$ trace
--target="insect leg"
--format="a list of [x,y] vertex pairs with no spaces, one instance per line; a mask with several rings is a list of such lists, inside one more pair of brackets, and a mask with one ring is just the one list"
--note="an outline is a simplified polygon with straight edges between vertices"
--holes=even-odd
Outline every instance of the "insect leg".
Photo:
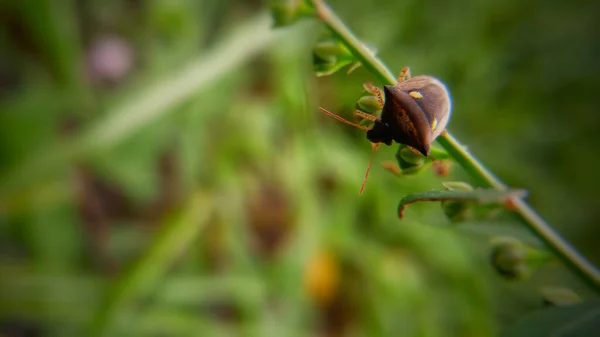
[[323,108],[319,107],[320,111],[327,115],[336,119],[342,122],[360,129],[367,131],[371,128],[364,126],[363,126],[349,121],[327,110]]
[[420,155],[422,155],[422,153],[418,150],[415,148],[411,146],[408,146],[406,147],[414,153]]
[[367,92],[368,92],[376,97],[380,106],[380,109],[382,109],[384,105],[384,98],[382,90],[378,87],[374,86],[372,83],[368,82],[363,84],[363,86]]
[[368,114],[358,110],[355,110],[354,113],[354,115],[364,119],[372,121],[376,121],[377,119],[378,118],[370,114]]
[[398,77],[398,82],[402,82],[411,78],[410,70],[408,67],[404,67],[400,73]]
[[364,190],[369,173],[373,159],[375,153],[379,148],[381,145],[381,143],[371,143],[372,147],[372,150],[368,165],[365,174],[362,185],[361,186],[359,194],[362,195]]

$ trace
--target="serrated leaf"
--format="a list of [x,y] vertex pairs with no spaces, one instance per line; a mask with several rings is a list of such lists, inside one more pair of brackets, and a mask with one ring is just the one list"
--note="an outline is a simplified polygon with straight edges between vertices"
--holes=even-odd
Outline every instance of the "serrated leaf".
[[448,200],[459,201],[472,201],[481,204],[493,203],[496,202],[501,203],[511,198],[522,198],[527,195],[527,191],[518,189],[508,190],[482,189],[477,189],[472,191],[454,190],[436,190],[411,194],[402,198],[398,206],[398,215],[400,219],[402,219],[405,208],[410,204],[423,201],[444,201]]
[[600,336],[600,301],[593,301],[581,304],[563,307],[556,307],[535,312],[524,317],[511,327],[504,331],[501,335],[503,337],[544,337],[548,336],[557,337],[585,337]]

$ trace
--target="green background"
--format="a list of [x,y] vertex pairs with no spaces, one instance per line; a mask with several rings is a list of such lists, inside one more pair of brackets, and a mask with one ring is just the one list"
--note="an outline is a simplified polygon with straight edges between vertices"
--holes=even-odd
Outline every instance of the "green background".
[[[313,18],[271,31],[267,3],[256,1],[55,1],[27,0],[1,3],[3,57],[0,66],[0,331],[7,336],[85,336],[97,331],[113,336],[313,335],[474,336],[496,335],[531,311],[542,308],[541,286],[568,286],[585,299],[595,296],[558,263],[549,264],[524,281],[507,281],[498,276],[488,262],[490,237],[505,234],[536,243],[508,214],[451,225],[437,202],[411,205],[401,223],[395,214],[398,201],[409,193],[442,188],[441,181],[470,180],[455,164],[450,177],[436,177],[429,167],[417,175],[397,178],[378,164],[393,159],[397,145],[378,150],[364,196],[357,195],[371,149],[362,132],[319,114],[318,105],[349,118],[356,102],[364,94],[361,83],[375,80],[365,69],[316,78],[312,68],[312,48],[324,30]],[[351,1],[331,1],[332,7],[395,73],[409,65],[414,75],[427,74],[441,78],[451,91],[454,111],[448,129],[509,185],[530,190],[529,201],[560,233],[596,264],[600,263],[596,150],[599,145],[597,104],[600,85],[600,28],[595,16],[600,7],[594,1]],[[109,79],[108,70],[92,72],[89,63],[98,42],[105,38],[128,46],[116,54],[132,64],[124,75]],[[323,288],[324,294],[305,285],[311,274]]]

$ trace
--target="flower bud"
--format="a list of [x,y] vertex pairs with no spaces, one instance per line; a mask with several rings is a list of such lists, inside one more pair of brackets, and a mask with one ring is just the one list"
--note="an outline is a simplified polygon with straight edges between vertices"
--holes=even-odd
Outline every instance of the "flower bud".
[[327,39],[317,42],[313,50],[314,56],[322,60],[333,63],[339,57],[348,57],[353,56],[344,45],[335,40]]
[[399,167],[402,171],[402,175],[408,175],[415,174],[421,171],[425,164],[426,158],[420,154],[414,151],[406,145],[400,145],[395,155],[395,157]]
[[558,288],[546,287],[541,289],[543,300],[544,305],[549,306],[562,306],[576,304],[582,301],[581,297],[576,294],[575,292],[570,289],[564,288]]
[[453,222],[459,222],[468,220],[473,218],[473,207],[472,203],[461,201],[456,201],[448,200],[446,201],[442,201],[441,203],[443,211],[448,218]]
[[357,61],[354,56],[343,44],[336,40],[332,39],[327,39],[318,42],[313,49],[313,63],[317,76],[324,76],[332,74],[344,67],[353,64]]
[[381,107],[379,103],[377,98],[374,96],[369,96],[364,96],[359,99],[357,103],[359,107],[361,110],[372,114],[377,112],[381,110]]
[[288,25],[305,16],[311,15],[313,10],[307,3],[307,1],[303,0],[272,0],[270,5],[272,14],[274,21],[274,26],[276,27]]
[[503,276],[510,279],[523,279],[529,276],[530,272],[526,262],[526,251],[523,244],[515,240],[516,241],[506,241],[494,244],[492,249],[491,260],[493,267]]
[[117,36],[105,36],[95,40],[87,54],[88,71],[93,82],[101,83],[116,83],[124,79],[131,71],[134,65],[134,50],[129,42]]
[[413,173],[417,172],[424,164],[426,159],[424,156],[405,145],[401,145],[395,155],[398,164],[405,174],[407,170]]
[[400,156],[403,161],[414,166],[422,165],[425,161],[425,157],[421,154],[407,146],[403,146],[400,150]]
[[315,70],[317,76],[325,76],[330,75],[338,71],[340,68],[339,64],[338,64],[334,62],[332,63],[315,63],[314,66],[314,72]]
[[549,253],[526,245],[516,239],[508,238],[497,238],[492,241],[491,263],[496,270],[503,276],[509,279],[520,280],[527,278],[535,269],[548,261],[552,257]]

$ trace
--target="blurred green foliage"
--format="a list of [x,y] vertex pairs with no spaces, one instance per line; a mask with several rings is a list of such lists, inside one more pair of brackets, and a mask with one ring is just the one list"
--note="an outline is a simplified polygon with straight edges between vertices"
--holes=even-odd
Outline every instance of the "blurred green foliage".
[[[375,164],[363,197],[357,196],[370,149],[363,133],[322,116],[316,108],[318,104],[348,117],[363,92],[362,83],[374,79],[363,69],[316,79],[311,52],[323,28],[309,18],[273,31],[265,2],[224,0],[69,1],[25,0],[0,3],[2,59],[0,65],[0,330],[3,336],[82,336],[97,333],[114,336],[312,335],[493,336],[544,305],[540,287],[561,284],[587,299],[596,297],[558,263],[545,266],[525,281],[511,282],[498,277],[489,263],[489,238],[498,235],[514,236],[532,245],[538,243],[505,213],[451,225],[439,203],[413,204],[400,223],[395,212],[399,200],[409,193],[438,189],[448,180],[469,180],[456,166],[449,177],[439,178],[430,167],[413,176],[398,178]],[[331,5],[394,71],[410,65],[413,74],[431,74],[445,81],[452,92],[454,109],[449,127],[485,163],[510,184],[530,190],[529,200],[558,230],[596,263],[600,262],[596,177],[599,117],[595,112],[600,78],[600,46],[597,2],[531,1],[338,1]],[[394,158],[395,146],[379,150],[374,163]]]

